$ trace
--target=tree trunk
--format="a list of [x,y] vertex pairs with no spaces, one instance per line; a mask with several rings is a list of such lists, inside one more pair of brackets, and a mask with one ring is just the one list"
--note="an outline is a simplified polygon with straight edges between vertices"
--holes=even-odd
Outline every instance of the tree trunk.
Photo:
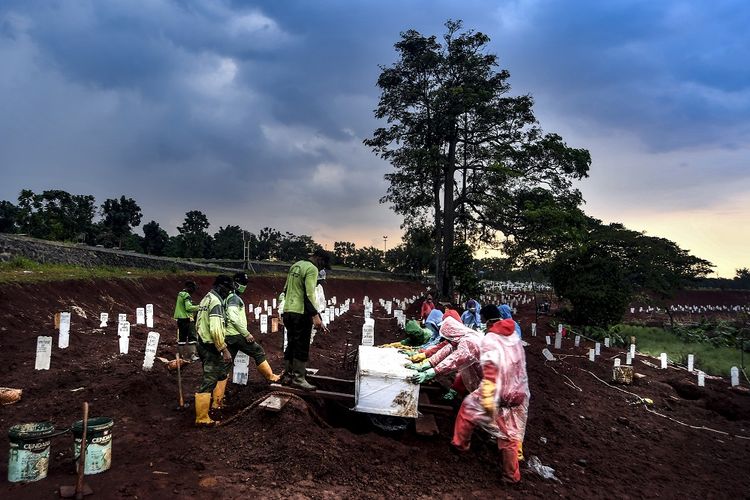
[[448,155],[444,170],[443,187],[443,228],[442,249],[441,256],[444,263],[441,275],[438,280],[441,284],[441,297],[446,298],[450,301],[452,297],[453,288],[452,277],[448,268],[448,260],[454,245],[455,235],[454,182],[456,155],[456,145],[457,141],[454,133],[449,142]]
[[434,215],[434,233],[433,233],[435,252],[435,284],[436,288],[435,295],[435,302],[442,296],[442,282],[440,278],[445,259],[441,258],[442,242],[442,214],[440,202],[440,188],[441,184],[440,167],[439,159],[435,159],[435,164],[433,172],[433,193]]

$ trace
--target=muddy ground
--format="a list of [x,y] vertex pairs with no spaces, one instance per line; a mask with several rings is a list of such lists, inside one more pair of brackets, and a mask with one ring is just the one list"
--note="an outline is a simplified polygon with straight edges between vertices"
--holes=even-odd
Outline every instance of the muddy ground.
[[[389,497],[444,498],[584,497],[743,498],[750,492],[750,441],[736,436],[750,437],[750,395],[729,389],[728,380],[709,380],[705,389],[699,390],[685,370],[651,368],[637,358],[636,371],[647,376],[627,391],[655,401],[651,412],[633,396],[603,384],[610,379],[614,349],[604,349],[596,362],[587,361],[588,344],[575,349],[572,339],[565,339],[559,361],[546,362],[540,353],[552,329],[549,316],[540,318],[537,337],[529,337],[533,306],[522,306],[517,316],[526,332],[528,367],[532,398],[524,450],[555,469],[559,481],[544,480],[522,467],[523,483],[514,487],[503,486],[499,479],[497,450],[486,436],[476,433],[470,454],[460,457],[448,452],[453,417],[437,415],[438,437],[418,437],[412,428],[391,435],[374,427],[368,417],[349,411],[347,403],[294,399],[279,413],[268,413],[250,405],[272,390],[252,369],[248,386],[229,385],[227,407],[219,417],[233,422],[215,429],[195,429],[193,409],[177,410],[177,377],[158,361],[151,373],[141,371],[147,328],[133,325],[129,355],[117,355],[116,314],[125,312],[133,322],[136,307],[155,304],[155,330],[162,334],[157,356],[174,357],[172,309],[181,278],[74,282],[0,286],[0,385],[24,389],[22,402],[0,408],[0,430],[17,423],[48,420],[63,428],[80,418],[81,402],[90,401],[92,415],[114,418],[112,470],[86,478],[98,498],[238,498],[250,495],[295,498]],[[403,298],[420,292],[417,284],[330,279],[326,296],[357,300],[349,313],[333,322],[330,334],[316,337],[309,366],[320,370],[318,374],[353,379],[353,366],[345,364],[346,343],[358,343],[362,322],[362,298]],[[70,434],[53,439],[48,478],[32,484],[0,484],[0,498],[56,498],[59,485],[75,483]],[[70,347],[65,350],[54,349],[50,371],[34,371],[36,336],[54,335],[52,314],[63,309],[73,312]],[[281,278],[260,278],[252,280],[246,303],[272,298],[283,284]],[[376,343],[389,342],[399,337],[396,323],[376,303]],[[281,366],[281,339],[278,334],[258,335],[275,369]],[[184,382],[189,401],[201,375],[199,363],[184,369]],[[99,312],[108,312],[113,320],[107,329],[98,329]],[[427,390],[433,403],[441,404],[439,389]],[[7,477],[7,460],[0,461],[0,478]],[[205,293],[210,282],[199,278],[199,290]],[[415,315],[419,304],[414,304],[407,313]],[[686,427],[676,422],[718,431]],[[7,451],[6,436],[0,444]]]

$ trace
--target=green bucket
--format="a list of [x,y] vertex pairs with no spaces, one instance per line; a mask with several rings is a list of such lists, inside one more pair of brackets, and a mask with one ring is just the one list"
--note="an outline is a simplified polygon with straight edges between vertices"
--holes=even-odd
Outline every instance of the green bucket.
[[49,422],[42,422],[13,425],[8,432],[10,443],[8,478],[9,482],[28,482],[37,481],[46,477],[48,472],[50,449],[50,440],[54,433],[54,425]]
[[[89,475],[101,473],[109,469],[111,465],[111,457],[112,435],[113,419],[106,417],[96,417],[87,420],[87,441],[84,474]],[[71,429],[74,436],[74,443],[73,452],[79,467],[80,465],[80,451],[83,429],[83,420],[74,422]]]

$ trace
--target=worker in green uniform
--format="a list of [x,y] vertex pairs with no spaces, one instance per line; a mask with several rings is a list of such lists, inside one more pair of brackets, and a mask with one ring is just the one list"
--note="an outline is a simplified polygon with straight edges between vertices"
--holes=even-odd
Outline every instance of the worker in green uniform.
[[178,293],[173,317],[177,320],[178,333],[177,350],[181,358],[186,359],[190,357],[191,362],[199,359],[196,353],[196,338],[194,322],[193,323],[194,314],[199,310],[199,306],[192,303],[191,295],[196,291],[196,284],[192,281],[185,281],[183,290]]
[[[226,322],[226,332],[225,341],[233,358],[241,351],[253,358],[257,366],[257,370],[270,382],[277,382],[280,377],[274,374],[262,346],[257,342],[247,328],[247,319],[244,302],[239,296],[247,290],[248,276],[243,272],[238,272],[233,277],[234,289],[225,300]],[[214,398],[213,407],[217,408],[221,407],[221,401]]]
[[315,290],[320,269],[330,269],[330,254],[322,249],[318,249],[307,259],[296,262],[290,268],[284,290],[284,307],[283,322],[287,330],[288,341],[284,356],[285,370],[281,380],[281,384],[294,386],[309,391],[315,390],[315,386],[306,381],[306,367],[309,357],[310,339],[312,326],[327,332],[327,328],[323,325],[320,313],[317,309],[317,300]]
[[225,341],[226,328],[225,324],[226,320],[224,308],[224,302],[233,289],[233,281],[231,277],[226,275],[218,275],[215,280],[213,287],[200,303],[196,325],[198,337],[198,353],[203,364],[203,372],[202,381],[195,396],[196,418],[196,425],[211,425],[215,423],[208,415],[211,404],[212,392],[214,398],[221,401],[225,390],[228,370],[232,360],[231,354]]

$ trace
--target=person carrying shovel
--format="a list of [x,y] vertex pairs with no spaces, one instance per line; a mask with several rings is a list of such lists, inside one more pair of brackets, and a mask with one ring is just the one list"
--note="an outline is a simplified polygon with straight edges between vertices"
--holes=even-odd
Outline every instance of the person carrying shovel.
[[182,359],[189,359],[196,362],[199,358],[196,355],[196,337],[193,316],[199,310],[199,306],[192,303],[191,294],[196,291],[196,285],[194,281],[186,281],[182,290],[178,293],[173,317],[177,320],[178,334],[177,350]]
[[225,340],[226,332],[224,302],[232,291],[234,286],[232,278],[226,275],[218,275],[215,280],[213,287],[201,302],[196,324],[198,336],[198,353],[203,364],[203,374],[201,383],[195,396],[196,425],[212,425],[216,422],[209,417],[209,410],[211,404],[212,392],[215,399],[222,400],[226,384],[228,369],[233,358]]

